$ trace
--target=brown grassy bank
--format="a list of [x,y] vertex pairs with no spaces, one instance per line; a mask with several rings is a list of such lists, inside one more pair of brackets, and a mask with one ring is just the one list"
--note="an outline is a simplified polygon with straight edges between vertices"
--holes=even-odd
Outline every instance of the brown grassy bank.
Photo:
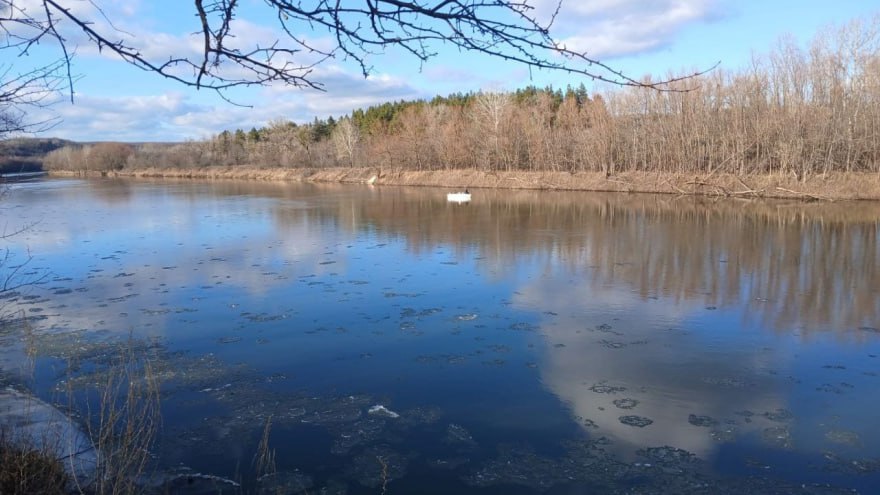
[[467,188],[480,188],[636,192],[757,198],[790,198],[828,200],[880,200],[880,175],[872,173],[832,173],[812,176],[802,181],[791,175],[754,175],[740,176],[722,173],[698,175],[652,172],[626,172],[607,177],[599,172],[500,172],[475,170],[416,171],[393,169],[359,168],[326,168],[318,169],[296,168],[268,168],[235,166],[231,167],[181,168],[149,168],[99,173],[52,171],[52,175],[63,176],[103,175],[113,177],[221,179],[295,181],[350,183],[368,183],[372,178],[375,185],[396,185],[442,187],[454,189]]

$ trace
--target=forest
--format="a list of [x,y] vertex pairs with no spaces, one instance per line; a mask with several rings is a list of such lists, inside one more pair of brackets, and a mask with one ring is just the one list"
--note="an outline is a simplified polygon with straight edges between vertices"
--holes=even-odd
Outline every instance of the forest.
[[[390,102],[301,125],[280,118],[261,128],[227,130],[208,139],[175,144],[129,146],[109,143],[61,148],[48,154],[43,165],[48,170],[111,170],[147,168],[264,167],[308,168],[355,167],[406,170],[444,170],[601,172],[607,176],[632,171],[711,174],[716,172],[740,175],[782,174],[802,179],[831,172],[880,172],[880,15],[870,20],[857,20],[819,32],[804,48],[791,38],[782,38],[767,54],[753,55],[748,66],[733,70],[718,68],[704,75],[679,81],[669,90],[610,87],[590,93],[582,83],[562,88],[529,86],[512,92],[479,91],[424,100]],[[672,72],[663,79],[679,77]]]

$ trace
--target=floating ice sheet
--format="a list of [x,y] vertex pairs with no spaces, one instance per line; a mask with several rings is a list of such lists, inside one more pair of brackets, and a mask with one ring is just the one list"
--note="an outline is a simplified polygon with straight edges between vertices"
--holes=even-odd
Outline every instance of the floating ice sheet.
[[383,405],[374,405],[368,409],[368,413],[372,415],[385,417],[392,418],[398,418],[399,414],[387,408]]

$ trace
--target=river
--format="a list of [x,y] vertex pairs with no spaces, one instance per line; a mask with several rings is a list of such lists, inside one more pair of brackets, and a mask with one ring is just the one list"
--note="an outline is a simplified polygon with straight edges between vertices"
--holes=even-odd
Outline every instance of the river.
[[1,269],[26,286],[2,294],[0,309],[19,318],[0,332],[0,380],[29,388],[45,400],[70,404],[78,418],[96,409],[95,392],[124,350],[149,367],[161,384],[161,427],[152,450],[157,480],[190,472],[189,479],[247,492],[265,488],[266,473],[254,465],[263,433],[275,454],[271,487],[302,493],[756,493],[844,492],[880,486],[880,357],[880,203],[719,200],[661,195],[475,190],[470,204],[448,203],[441,189],[262,182],[48,178],[12,184],[0,207],[5,233],[24,231],[3,240],[10,253]]

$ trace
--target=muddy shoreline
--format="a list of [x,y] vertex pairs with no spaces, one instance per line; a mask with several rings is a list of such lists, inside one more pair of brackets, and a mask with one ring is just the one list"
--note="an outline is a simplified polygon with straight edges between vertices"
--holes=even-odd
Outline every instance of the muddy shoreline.
[[106,172],[52,171],[51,176],[86,176],[258,180],[351,183],[382,185],[439,187],[452,189],[477,188],[657,193],[679,195],[693,195],[746,198],[777,198],[830,201],[843,200],[880,200],[880,175],[871,173],[838,173],[810,176],[803,180],[787,175],[757,175],[739,176],[728,174],[688,174],[628,172],[608,176],[598,172],[530,172],[526,171],[498,172],[472,169],[464,170],[416,171],[398,169],[352,168],[293,169],[236,166],[232,167],[211,167],[191,169],[152,168]]

